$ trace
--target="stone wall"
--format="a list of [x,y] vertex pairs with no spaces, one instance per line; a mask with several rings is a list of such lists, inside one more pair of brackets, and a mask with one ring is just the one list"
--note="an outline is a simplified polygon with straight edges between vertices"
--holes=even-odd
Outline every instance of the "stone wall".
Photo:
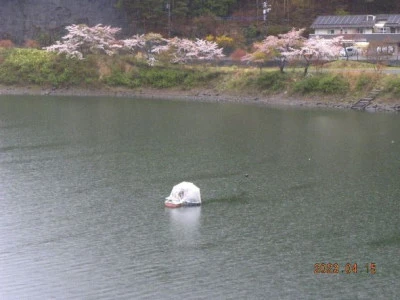
[[10,39],[16,43],[20,44],[29,39],[37,40],[42,43],[50,43],[60,38],[65,32],[65,26],[72,24],[79,24],[83,23],[92,26],[100,23],[104,25],[109,25],[123,28],[123,34],[129,34],[128,24],[126,15],[124,11],[117,7],[118,0],[0,0],[0,39]]

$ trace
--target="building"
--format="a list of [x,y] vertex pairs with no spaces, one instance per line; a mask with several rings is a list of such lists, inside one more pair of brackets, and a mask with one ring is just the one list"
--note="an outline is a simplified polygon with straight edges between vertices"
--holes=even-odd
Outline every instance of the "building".
[[[379,52],[385,49],[391,55],[400,56],[400,14],[388,14],[386,15],[354,15],[332,16],[318,16],[311,26],[315,33],[309,36],[328,38],[336,36],[343,36],[346,41],[350,44],[364,43],[364,45],[372,45],[374,50]],[[371,46],[369,50],[371,52]]]

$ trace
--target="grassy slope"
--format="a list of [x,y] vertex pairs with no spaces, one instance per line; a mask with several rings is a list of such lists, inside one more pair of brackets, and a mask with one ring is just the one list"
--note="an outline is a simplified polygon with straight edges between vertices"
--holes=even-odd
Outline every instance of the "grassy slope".
[[307,98],[316,97],[342,102],[353,102],[362,97],[375,87],[380,87],[385,90],[381,95],[381,100],[391,102],[395,101],[400,102],[400,75],[385,75],[382,70],[374,65],[356,62],[339,61],[325,65],[319,68],[310,68],[310,75],[304,77],[302,69],[295,66],[288,66],[284,75],[275,68],[268,68],[260,69],[252,67],[245,68],[239,67],[217,67],[212,65],[194,66],[171,65],[166,63],[151,67],[141,60],[130,56],[116,56],[112,57],[98,56],[91,56],[81,61],[66,58],[62,56],[40,50],[39,49],[0,49],[0,84],[24,86],[29,85],[48,87],[92,88],[121,87],[132,89],[150,88],[176,90],[212,90],[219,93],[252,96],[264,96],[281,94]]

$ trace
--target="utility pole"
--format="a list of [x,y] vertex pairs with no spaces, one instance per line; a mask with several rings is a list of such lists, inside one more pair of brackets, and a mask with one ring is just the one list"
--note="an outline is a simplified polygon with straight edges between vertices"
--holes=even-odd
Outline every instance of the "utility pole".
[[171,36],[171,5],[169,0],[166,5],[166,8],[168,16],[168,38],[172,37]]
[[263,19],[265,27],[267,27],[267,25],[268,15],[272,8],[270,7],[272,6],[268,4],[267,0],[265,0],[263,3]]
[[289,15],[289,10],[288,3],[289,5],[288,1],[290,0],[284,0],[284,7],[283,12],[284,10],[284,17],[287,23],[289,23],[290,16]]
[[259,0],[256,0],[256,17],[257,27],[258,29],[259,21]]

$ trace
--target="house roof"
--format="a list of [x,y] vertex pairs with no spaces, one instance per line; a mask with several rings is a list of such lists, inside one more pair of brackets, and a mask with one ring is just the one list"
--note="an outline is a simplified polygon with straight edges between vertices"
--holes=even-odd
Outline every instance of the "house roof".
[[344,27],[348,28],[369,27],[373,27],[377,21],[384,21],[388,27],[389,26],[400,27],[400,14],[393,14],[391,15],[379,15],[375,16],[369,15],[354,15],[332,16],[318,16],[311,26],[312,29],[320,28],[339,28]]
[[386,23],[387,26],[400,26],[400,15],[398,14],[396,15],[388,15],[388,17]]

